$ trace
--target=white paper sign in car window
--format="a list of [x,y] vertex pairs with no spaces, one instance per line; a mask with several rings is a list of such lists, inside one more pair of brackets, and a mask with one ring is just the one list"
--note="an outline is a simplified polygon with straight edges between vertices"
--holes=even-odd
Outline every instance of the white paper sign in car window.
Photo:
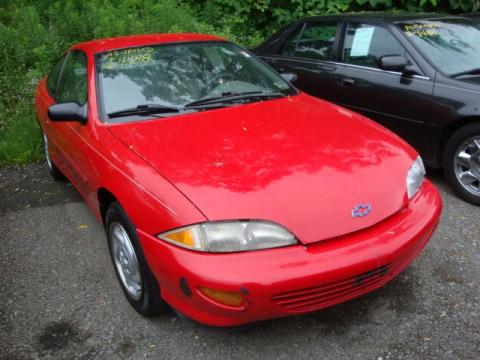
[[375,28],[373,27],[364,27],[356,29],[354,38],[352,44],[350,55],[350,57],[355,57],[366,56],[368,55],[371,42]]

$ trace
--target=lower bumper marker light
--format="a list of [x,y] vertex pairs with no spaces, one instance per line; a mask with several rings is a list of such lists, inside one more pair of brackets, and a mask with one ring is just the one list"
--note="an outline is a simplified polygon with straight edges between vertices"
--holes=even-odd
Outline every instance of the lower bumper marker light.
[[235,292],[218,290],[205,287],[199,287],[200,292],[207,297],[219,303],[231,306],[236,306],[238,307],[242,305],[245,299],[244,295],[240,292]]

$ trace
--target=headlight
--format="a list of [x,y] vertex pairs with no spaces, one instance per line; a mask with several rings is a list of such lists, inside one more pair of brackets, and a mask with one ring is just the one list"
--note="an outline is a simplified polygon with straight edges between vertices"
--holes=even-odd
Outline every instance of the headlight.
[[422,160],[419,155],[411,167],[407,175],[406,183],[407,185],[407,190],[408,198],[411,199],[416,193],[422,184],[426,173],[424,165]]
[[184,227],[160,234],[157,238],[194,250],[209,252],[233,252],[282,247],[298,243],[293,234],[281,226],[270,222],[260,221],[220,221],[218,222],[208,222]]

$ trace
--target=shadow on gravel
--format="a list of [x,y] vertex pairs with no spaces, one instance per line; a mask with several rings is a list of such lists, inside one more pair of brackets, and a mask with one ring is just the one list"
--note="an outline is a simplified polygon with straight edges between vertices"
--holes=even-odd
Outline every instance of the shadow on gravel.
[[32,207],[49,206],[73,202],[81,202],[83,201],[80,195],[68,181],[60,182],[54,181],[49,174],[47,168],[43,162],[40,162],[26,166],[17,166],[2,168],[0,170],[0,192],[2,195],[0,198],[0,213],[5,213],[11,211],[17,211],[23,209]]

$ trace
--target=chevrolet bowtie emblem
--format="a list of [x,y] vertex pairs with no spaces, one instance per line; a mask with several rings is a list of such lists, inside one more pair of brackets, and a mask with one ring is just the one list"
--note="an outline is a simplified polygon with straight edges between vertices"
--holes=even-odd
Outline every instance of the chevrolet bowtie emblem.
[[358,204],[360,205],[356,205],[351,211],[351,214],[352,218],[361,217],[367,216],[367,215],[371,213],[372,209],[372,206],[369,204]]

